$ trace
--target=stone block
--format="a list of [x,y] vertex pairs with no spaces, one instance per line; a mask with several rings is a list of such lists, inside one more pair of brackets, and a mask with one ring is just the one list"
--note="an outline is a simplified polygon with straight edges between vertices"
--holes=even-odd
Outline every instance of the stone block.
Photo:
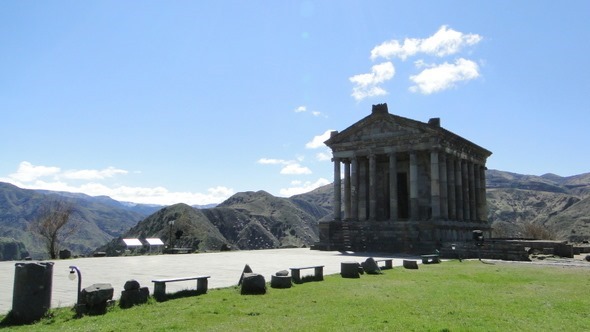
[[241,294],[244,295],[260,295],[266,293],[266,285],[264,277],[262,275],[254,273],[244,273],[242,281]]
[[15,270],[12,309],[11,314],[15,321],[21,323],[30,323],[43,317],[50,308],[52,287],[53,271],[54,262],[40,262],[38,263],[15,263]]
[[83,289],[80,294],[80,313],[97,314],[105,314],[108,302],[112,300],[114,292],[112,285],[108,283],[100,283],[98,284],[94,284],[90,286]]
[[409,269],[418,269],[418,266],[417,261],[411,260],[403,260],[403,264],[404,268]]
[[374,258],[370,257],[369,257],[361,264],[364,270],[367,274],[381,274],[381,270],[378,265]]
[[133,280],[128,280],[124,285],[124,290],[127,291],[134,290],[138,290],[140,289],[140,285],[138,281],[131,279]]
[[244,276],[244,274],[249,273],[253,273],[253,272],[251,268],[248,264],[246,264],[240,277],[238,284],[238,286],[242,284]]
[[149,298],[149,291],[148,287],[142,287],[137,289],[125,290],[121,292],[121,297],[119,302],[120,308],[129,308],[135,305],[142,304],[147,302]]
[[289,276],[289,271],[285,270],[282,270],[277,272],[276,271],[275,275],[280,276]]
[[66,249],[64,249],[59,251],[59,258],[62,259],[67,259],[71,258],[72,255],[70,250]]
[[271,287],[274,288],[291,288],[292,284],[292,282],[291,277],[290,277],[287,272],[287,275],[272,275],[271,278]]
[[344,278],[360,278],[359,271],[362,269],[359,263],[350,261],[351,262],[341,262],[341,276]]

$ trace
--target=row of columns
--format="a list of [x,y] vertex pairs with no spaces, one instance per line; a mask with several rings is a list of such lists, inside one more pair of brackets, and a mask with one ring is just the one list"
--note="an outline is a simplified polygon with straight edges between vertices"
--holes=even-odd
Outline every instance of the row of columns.
[[[431,219],[435,220],[482,221],[487,220],[487,215],[485,183],[485,166],[444,153],[440,153],[433,149],[430,153],[430,196]],[[341,163],[344,163],[344,219],[351,220],[359,220],[359,191],[368,191],[369,220],[375,220],[377,208],[377,165],[375,153],[368,157],[368,165],[369,179],[367,184],[364,177],[359,175],[359,158],[346,159],[334,158],[334,220],[342,220],[342,186]],[[409,184],[410,220],[419,220],[420,216],[419,195],[419,177],[417,152],[409,152]],[[396,153],[390,153],[388,156],[389,188],[389,209],[390,220],[398,220],[398,190],[397,178],[398,170]]]
[[444,153],[440,154],[436,151],[430,151],[431,170],[431,197],[432,219],[458,220],[461,221],[487,221],[487,215],[485,166]]

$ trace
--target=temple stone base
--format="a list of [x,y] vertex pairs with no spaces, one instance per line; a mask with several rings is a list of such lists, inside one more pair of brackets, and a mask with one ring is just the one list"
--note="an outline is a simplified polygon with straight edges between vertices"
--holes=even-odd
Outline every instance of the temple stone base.
[[442,243],[452,241],[463,241],[472,240],[473,230],[482,230],[487,237],[491,229],[485,222],[432,220],[428,221],[335,221],[319,222],[320,241],[311,248],[316,250],[339,251],[411,253],[419,254],[431,252],[441,247]]

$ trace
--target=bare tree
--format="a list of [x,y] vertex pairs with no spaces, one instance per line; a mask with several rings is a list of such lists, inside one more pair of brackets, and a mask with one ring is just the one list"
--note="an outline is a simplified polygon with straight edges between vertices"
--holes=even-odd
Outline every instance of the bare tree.
[[46,250],[52,260],[58,257],[61,244],[78,229],[77,224],[70,222],[70,216],[74,210],[72,204],[62,200],[60,201],[53,201],[41,206],[37,217],[29,225],[29,230],[41,237],[44,242]]

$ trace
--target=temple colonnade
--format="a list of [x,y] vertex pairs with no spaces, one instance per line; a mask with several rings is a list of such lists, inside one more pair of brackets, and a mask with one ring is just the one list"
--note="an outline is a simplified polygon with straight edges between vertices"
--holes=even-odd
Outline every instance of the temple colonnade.
[[354,221],[409,220],[487,221],[485,165],[468,158],[461,157],[460,153],[447,152],[440,149],[433,149],[424,151],[392,152],[379,154],[373,153],[344,158],[333,157],[334,169],[334,220]]

